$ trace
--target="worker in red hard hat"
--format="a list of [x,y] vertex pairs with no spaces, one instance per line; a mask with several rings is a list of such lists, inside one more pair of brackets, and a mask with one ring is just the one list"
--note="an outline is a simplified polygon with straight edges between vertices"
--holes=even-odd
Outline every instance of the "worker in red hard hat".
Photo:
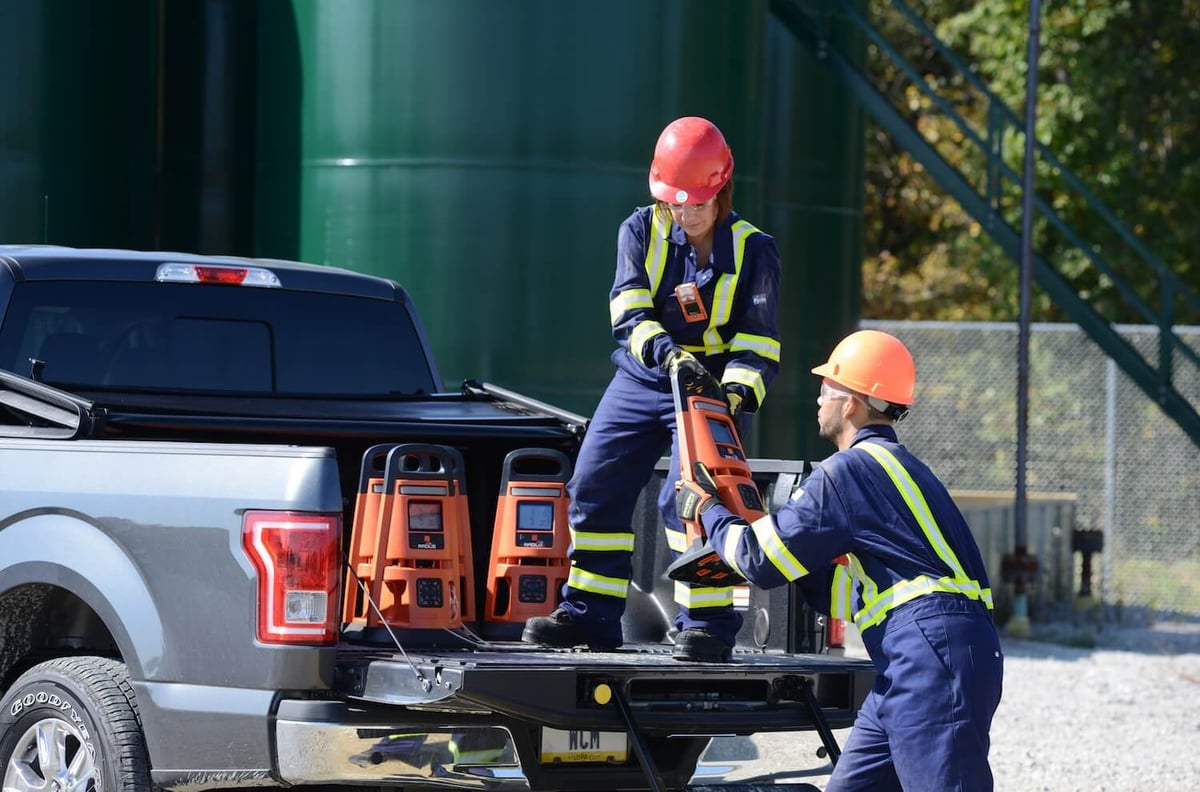
[[[552,646],[586,645],[598,650],[622,645],[621,619],[632,574],[631,558],[635,540],[631,526],[637,498],[667,447],[671,449],[670,473],[657,501],[673,554],[686,549],[684,527],[676,515],[675,485],[680,473],[670,373],[682,366],[703,368],[718,381],[734,415],[757,412],[779,367],[780,346],[776,315],[780,262],[774,239],[738,216],[732,209],[734,158],[720,130],[706,118],[686,117],[671,122],[658,138],[649,172],[649,191],[655,203],[635,210],[619,227],[616,272],[609,303],[612,332],[618,346],[612,356],[616,371],[591,420],[569,485],[572,564],[560,606],[549,616],[528,620],[523,636],[525,641]],[[675,658],[698,661],[728,661],[742,618],[733,608],[733,589],[676,585]]]
[[897,337],[868,329],[848,335],[813,372],[821,378],[817,417],[820,434],[840,450],[814,468],[779,512],[748,523],[723,506],[712,481],[683,482],[678,498],[684,519],[700,518],[709,542],[680,556],[668,574],[684,580],[703,566],[708,573],[730,571],[764,589],[796,582],[811,607],[855,622],[878,673],[826,790],[990,790],[994,786],[988,759],[990,726],[1002,692],[1003,656],[992,616],[992,595],[982,557],[962,515],[937,477],[898,441],[894,425],[905,417],[914,401],[915,365],[909,350]]

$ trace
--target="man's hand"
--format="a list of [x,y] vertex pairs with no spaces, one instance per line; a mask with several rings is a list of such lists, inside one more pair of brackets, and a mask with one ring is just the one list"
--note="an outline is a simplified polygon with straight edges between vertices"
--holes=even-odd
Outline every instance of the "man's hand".
[[727,387],[724,391],[724,397],[729,407],[731,416],[736,419],[739,416],[744,398],[741,393],[732,388]]
[[689,352],[680,347],[675,346],[669,351],[663,363],[664,367],[669,374],[674,375],[678,370],[682,368],[691,372],[698,373],[704,370],[699,361]]
[[692,522],[699,520],[700,516],[713,505],[720,502],[718,489],[710,471],[703,463],[696,461],[693,467],[694,480],[680,479],[677,483],[676,507],[677,515],[681,520]]

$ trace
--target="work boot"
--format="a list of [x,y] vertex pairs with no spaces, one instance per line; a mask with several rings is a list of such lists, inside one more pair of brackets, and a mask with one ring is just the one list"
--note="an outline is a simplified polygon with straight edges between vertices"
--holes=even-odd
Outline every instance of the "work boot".
[[523,642],[558,648],[566,648],[584,644],[594,651],[608,651],[621,646],[621,640],[606,640],[594,630],[587,630],[574,623],[570,614],[562,608],[557,608],[547,617],[534,617],[527,620],[522,635]]
[[731,662],[732,654],[732,647],[717,636],[707,630],[699,628],[689,628],[679,632],[674,639],[673,657],[677,660],[691,662],[724,663]]

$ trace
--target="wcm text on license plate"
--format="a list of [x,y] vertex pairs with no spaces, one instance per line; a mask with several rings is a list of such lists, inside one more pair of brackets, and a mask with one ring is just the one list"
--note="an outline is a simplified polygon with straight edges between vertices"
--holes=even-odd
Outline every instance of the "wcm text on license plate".
[[559,730],[543,726],[542,733],[541,762],[545,763],[562,762],[623,762],[627,759],[628,744],[626,734],[619,732],[608,732],[589,730]]

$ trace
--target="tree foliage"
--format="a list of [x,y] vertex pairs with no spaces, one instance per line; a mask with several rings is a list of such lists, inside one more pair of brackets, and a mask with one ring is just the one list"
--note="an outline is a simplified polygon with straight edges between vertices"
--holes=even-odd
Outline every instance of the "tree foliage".
[[[1141,243],[1195,291],[1200,291],[1200,265],[1192,256],[1200,247],[1200,46],[1200,3],[1195,0],[1057,0],[1043,4],[1036,136]],[[1011,175],[1022,174],[1029,3],[1008,0],[921,0],[908,5],[1012,112],[1011,123],[998,125],[999,109],[898,12],[904,5],[894,0],[869,0],[871,21],[923,79],[987,144],[982,149],[890,59],[872,46],[867,61],[873,81],[922,134],[983,196],[992,195],[997,216],[1019,231],[1021,222],[1020,178],[998,179],[987,148],[997,151]],[[1018,267],[945,190],[882,130],[871,126],[867,149],[865,317],[908,319],[1014,319],[1017,314]],[[1161,293],[1155,270],[1104,219],[1059,170],[1043,159],[1036,167],[1037,193],[1104,264],[1114,269],[1157,313]],[[1116,290],[1111,279],[1065,234],[1042,216],[1035,225],[1035,248],[1072,282],[1078,292],[1111,321],[1147,322]],[[1044,295],[1034,292],[1034,319],[1064,319]],[[1198,320],[1183,310],[1176,310],[1176,322]]]

